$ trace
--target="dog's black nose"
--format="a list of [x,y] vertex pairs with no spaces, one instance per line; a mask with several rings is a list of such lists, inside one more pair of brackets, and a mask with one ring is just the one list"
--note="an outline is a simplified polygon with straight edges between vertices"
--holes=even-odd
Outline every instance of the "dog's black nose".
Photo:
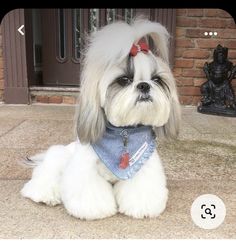
[[138,89],[143,93],[148,93],[150,90],[150,85],[149,84],[145,82],[142,82],[137,85],[137,89]]

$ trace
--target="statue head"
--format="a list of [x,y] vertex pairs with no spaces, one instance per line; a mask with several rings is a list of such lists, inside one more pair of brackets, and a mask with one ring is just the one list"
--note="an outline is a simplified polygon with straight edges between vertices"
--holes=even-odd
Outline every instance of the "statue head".
[[228,48],[224,47],[223,47],[219,44],[215,50],[214,51],[214,61],[218,63],[223,63],[227,60],[228,52]]

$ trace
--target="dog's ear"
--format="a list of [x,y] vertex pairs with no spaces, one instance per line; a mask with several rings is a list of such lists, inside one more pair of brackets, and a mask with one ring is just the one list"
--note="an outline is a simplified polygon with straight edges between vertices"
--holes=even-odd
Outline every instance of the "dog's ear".
[[181,110],[180,105],[178,99],[173,98],[171,103],[171,108],[169,118],[166,124],[160,127],[155,127],[154,130],[157,136],[157,138],[162,138],[173,139],[177,137],[179,133],[180,121],[181,114]]
[[82,57],[83,57],[82,64],[81,83],[80,96],[78,100],[77,123],[77,132],[79,139],[82,143],[92,143],[98,140],[102,135],[104,133],[106,120],[104,112],[101,106],[102,92],[99,86],[105,71],[115,64],[120,63],[123,61],[129,51],[129,45],[134,42],[130,37],[131,29],[129,25],[125,23],[118,22],[111,25],[107,25],[99,30],[92,32],[86,39]]
[[81,75],[81,84],[80,95],[78,100],[77,123],[77,134],[80,142],[84,144],[89,143],[93,143],[97,141],[101,137],[104,132],[105,128],[105,120],[104,113],[100,105],[100,98],[98,86],[99,80],[99,76],[96,72],[96,68],[93,69],[92,64],[88,66],[88,62],[84,67],[83,71]]

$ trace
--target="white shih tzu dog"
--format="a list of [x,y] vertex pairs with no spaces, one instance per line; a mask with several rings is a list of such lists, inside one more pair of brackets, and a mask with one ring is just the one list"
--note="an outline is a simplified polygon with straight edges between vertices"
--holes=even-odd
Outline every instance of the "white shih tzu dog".
[[78,218],[88,220],[106,218],[119,212],[135,218],[155,217],[161,214],[166,206],[168,195],[165,176],[161,161],[156,150],[156,143],[160,136],[173,137],[177,135],[180,117],[180,107],[174,78],[168,64],[168,41],[169,35],[166,29],[160,24],[141,19],[136,19],[130,24],[120,21],[106,26],[91,34],[85,55],[81,77],[81,89],[78,107],[77,130],[78,140],[68,145],[56,145],[51,147],[44,153],[39,154],[31,158],[36,163],[31,180],[25,184],[21,192],[24,197],[29,198],[36,202],[41,202],[51,205],[63,203],[68,213]]

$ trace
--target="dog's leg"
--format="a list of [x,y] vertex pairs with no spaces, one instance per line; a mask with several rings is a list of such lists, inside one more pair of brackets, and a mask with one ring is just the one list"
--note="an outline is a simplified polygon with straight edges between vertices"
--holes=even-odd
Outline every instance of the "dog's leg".
[[154,153],[139,172],[131,179],[117,182],[114,187],[114,191],[116,199],[118,204],[119,212],[123,213],[127,215],[135,218],[152,217],[156,217],[162,213],[165,209],[168,197],[168,191],[166,187],[166,180],[163,168],[162,167],[161,161],[156,151]]
[[35,167],[33,171],[31,180],[26,183],[20,193],[25,197],[30,199],[36,202],[41,202],[45,203],[49,205],[55,205],[61,203],[60,197],[60,193],[59,182],[61,178],[61,174],[69,160],[71,156],[72,152],[73,143],[66,146],[61,145],[57,145],[53,146],[48,149],[42,162],[41,162]]
[[68,213],[78,218],[88,220],[99,219],[111,216],[117,212],[115,199],[113,193],[112,185],[108,182],[98,173],[97,168],[97,164],[98,158],[93,150],[90,145],[79,145],[73,158],[68,166],[65,171],[63,175],[61,187],[61,195],[62,201]]

